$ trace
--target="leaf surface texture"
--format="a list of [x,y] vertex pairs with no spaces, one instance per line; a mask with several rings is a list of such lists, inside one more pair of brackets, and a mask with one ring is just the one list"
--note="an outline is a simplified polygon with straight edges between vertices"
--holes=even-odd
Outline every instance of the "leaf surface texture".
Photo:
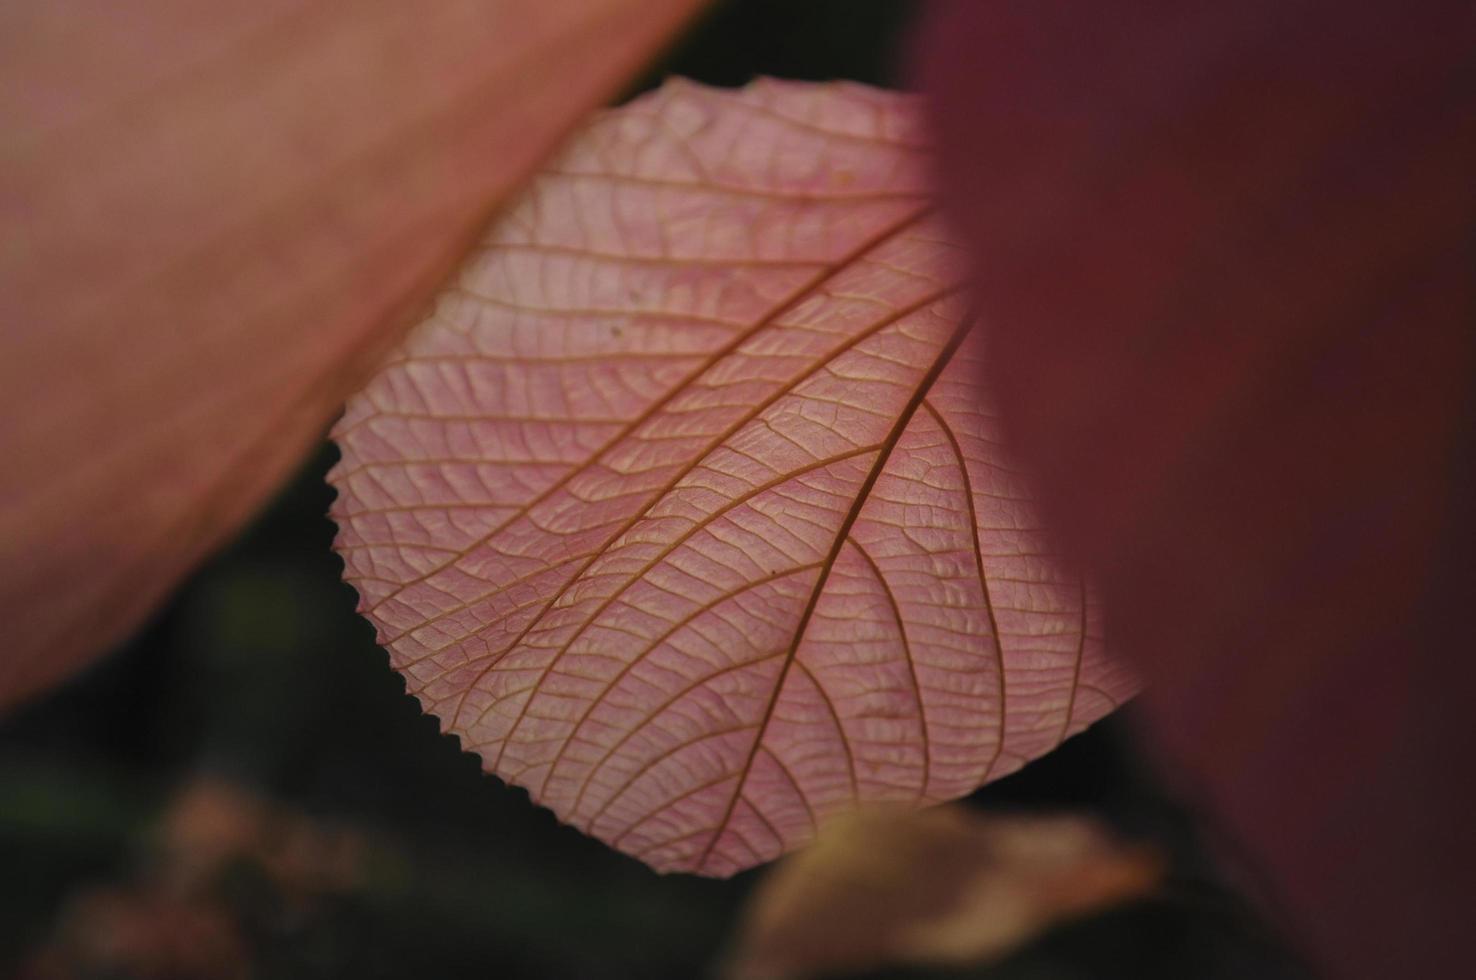
[[913,100],[858,86],[760,82],[734,93],[676,82],[592,123],[500,220],[425,321],[349,408],[337,431],[338,547],[367,614],[413,693],[487,765],[569,822],[660,869],[729,875],[806,842],[830,816],[869,802],[921,805],[957,797],[1045,752],[1128,697],[1133,682],[1103,657],[1099,610],[1081,581],[1054,562],[978,385],[984,353],[969,328],[956,245],[930,211]]

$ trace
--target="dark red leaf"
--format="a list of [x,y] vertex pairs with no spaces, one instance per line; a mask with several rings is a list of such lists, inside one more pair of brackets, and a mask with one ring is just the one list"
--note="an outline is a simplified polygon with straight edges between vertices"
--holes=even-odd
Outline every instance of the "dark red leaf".
[[918,54],[934,105],[944,199],[974,250],[993,345],[986,369],[1017,451],[1035,467],[1049,523],[1102,584],[1117,648],[1137,657],[1153,689],[1147,705],[1162,742],[1271,871],[1301,928],[1328,961],[1354,976],[1455,976],[1461,963],[1471,863],[1472,638],[1472,391],[1476,298],[1476,7],[1469,3],[1194,2],[1140,4],[990,3],[939,5]]

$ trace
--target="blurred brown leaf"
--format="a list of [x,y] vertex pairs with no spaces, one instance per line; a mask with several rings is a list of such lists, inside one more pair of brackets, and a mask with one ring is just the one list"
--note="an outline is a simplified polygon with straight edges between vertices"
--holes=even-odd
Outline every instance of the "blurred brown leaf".
[[62,980],[74,977],[121,976],[157,979],[230,980],[253,975],[253,922],[262,912],[246,907],[227,885],[233,872],[249,868],[268,888],[278,915],[310,920],[324,898],[351,893],[364,885],[376,843],[360,830],[314,817],[218,777],[202,776],[187,784],[168,805],[126,880],[83,888],[68,899],[46,941],[31,953],[22,974],[29,980]]
[[93,977],[129,977],[141,980],[243,980],[250,975],[247,948],[236,924],[223,909],[178,896],[128,888],[100,887],[82,892],[68,903],[55,937],[22,967],[22,980],[68,980]]
[[421,6],[380,0],[349,5],[283,0],[196,5],[173,0],[107,5],[32,0],[0,9],[0,210],[8,221],[0,262],[0,614],[8,628],[0,675],[0,708],[53,683],[125,636],[197,561],[249,517],[321,434],[344,398],[413,318],[497,204],[587,110],[606,99],[699,6],[699,0],[465,0]]
[[779,865],[753,896],[727,976],[735,980],[791,980],[898,965],[966,965],[998,958],[1056,923],[1151,891],[1163,873],[1163,860],[1148,847],[1122,842],[1096,821],[1077,815],[986,816],[958,807],[941,807],[926,811],[870,813],[836,820],[811,847]]
[[364,862],[372,845],[362,833],[300,812],[255,795],[235,783],[204,776],[187,786],[173,801],[161,823],[150,870],[159,885],[175,892],[203,893],[233,864],[244,862],[259,868],[284,897],[309,899],[321,893],[349,891],[362,882]]

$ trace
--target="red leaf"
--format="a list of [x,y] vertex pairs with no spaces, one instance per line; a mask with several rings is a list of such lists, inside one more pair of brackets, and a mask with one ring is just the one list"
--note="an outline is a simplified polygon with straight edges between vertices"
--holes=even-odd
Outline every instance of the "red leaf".
[[158,0],[99,5],[47,1],[5,4],[0,19],[0,205],[8,224],[0,262],[0,611],[7,630],[0,665],[0,707],[54,682],[127,635],[191,566],[241,524],[294,466],[469,243],[491,206],[529,172],[583,113],[610,94],[696,5],[696,0],[463,0],[437,4],[237,2],[204,5]]
[[1472,656],[1472,374],[1476,363],[1476,61],[1476,9],[1469,3],[1196,2],[1116,6],[1039,2],[946,5],[938,10],[919,52],[935,107],[942,179],[955,222],[973,246],[992,339],[986,377],[997,391],[1010,440],[1039,473],[1042,506],[1065,546],[1101,580],[1115,638],[1144,666],[1157,733],[1271,870],[1322,954],[1353,976],[1456,976],[1470,971],[1465,914],[1475,867],[1471,845]]
[[1041,754],[1127,697],[1132,683],[1103,659],[1094,602],[1047,554],[1017,474],[1000,451],[977,385],[981,353],[967,338],[953,246],[928,211],[910,99],[859,87],[764,83],[731,94],[677,83],[595,122],[509,212],[385,371],[353,402],[336,434],[345,457],[333,474],[346,571],[411,691],[494,772],[525,787],[563,819],[658,867],[728,875],[806,841],[830,815],[872,800],[918,805],[959,796]]

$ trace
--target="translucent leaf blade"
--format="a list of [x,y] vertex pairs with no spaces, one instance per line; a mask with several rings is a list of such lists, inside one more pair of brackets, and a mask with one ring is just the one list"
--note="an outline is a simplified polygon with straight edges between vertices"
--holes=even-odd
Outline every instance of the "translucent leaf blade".
[[806,842],[830,816],[873,801],[922,805],[959,796],[1045,752],[1129,695],[1132,682],[1103,658],[1098,612],[1079,580],[1054,563],[978,389],[980,349],[969,333],[955,246],[929,210],[912,100],[856,86],[762,83],[729,93],[677,83],[597,120],[531,186],[380,376],[350,406],[337,434],[345,458],[332,475],[346,571],[410,690],[495,773],[528,789],[563,819],[660,869],[728,875]]

